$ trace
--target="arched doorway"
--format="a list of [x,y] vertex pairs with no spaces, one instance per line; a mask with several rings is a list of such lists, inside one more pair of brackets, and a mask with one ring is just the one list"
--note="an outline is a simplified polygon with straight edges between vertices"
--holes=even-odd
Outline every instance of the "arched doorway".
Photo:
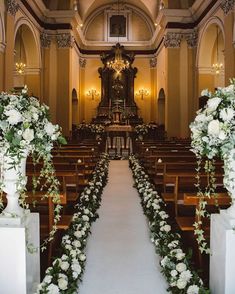
[[[199,43],[197,55],[198,79],[198,97],[199,97],[203,89],[208,89],[213,92],[217,87],[225,87],[224,67],[224,33],[223,26],[221,22],[218,18],[213,18],[206,24],[200,38]],[[215,67],[216,63],[219,68],[217,72]]]
[[14,64],[21,62],[26,65],[23,72],[21,73],[14,68],[14,88],[22,88],[26,84],[29,90],[29,94],[37,97],[41,97],[40,74],[40,49],[37,40],[37,38],[32,29],[27,24],[23,23],[18,23],[15,35],[15,44],[14,51],[15,49]]
[[159,92],[158,99],[158,124],[164,126],[165,126],[165,93],[163,88],[161,88]]
[[78,100],[77,93],[76,89],[73,89],[72,92],[72,125],[77,125],[79,123],[79,119],[78,114],[79,114],[78,107]]

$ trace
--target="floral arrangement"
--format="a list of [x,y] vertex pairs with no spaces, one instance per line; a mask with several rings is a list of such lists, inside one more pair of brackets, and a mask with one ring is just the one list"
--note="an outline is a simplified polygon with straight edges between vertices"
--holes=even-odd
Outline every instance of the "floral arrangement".
[[79,198],[79,203],[76,205],[77,211],[73,216],[72,224],[66,233],[63,237],[61,246],[62,254],[61,258],[56,258],[51,266],[46,270],[46,274],[42,282],[37,289],[37,293],[43,294],[46,293],[54,294],[65,293],[63,294],[77,293],[78,284],[81,279],[85,266],[86,256],[84,252],[86,247],[88,236],[90,232],[91,224],[98,218],[97,209],[99,208],[101,200],[101,195],[104,187],[107,181],[108,165],[108,155],[102,155],[100,160],[97,164],[91,179]]
[[133,174],[136,187],[139,193],[143,210],[149,221],[149,225],[151,233],[151,240],[155,247],[156,251],[162,258],[160,264],[162,268],[162,272],[166,278],[169,284],[168,291],[175,294],[197,294],[210,293],[203,285],[202,281],[195,270],[190,267],[190,255],[186,255],[181,248],[180,234],[173,232],[171,227],[168,222],[169,215],[165,211],[165,204],[159,195],[158,195],[150,181],[148,176],[145,172],[143,167],[140,165],[138,160],[133,155],[129,159]]
[[80,130],[93,133],[99,135],[103,134],[105,131],[105,127],[103,125],[99,124],[87,124],[83,123],[76,126],[76,127],[78,131]]
[[[48,187],[48,194],[44,196],[53,195],[53,202],[59,204],[55,209],[55,221],[58,221],[60,208],[59,203],[58,188],[59,184],[54,174],[54,169],[52,163],[52,157],[51,152],[54,143],[64,144],[66,142],[61,133],[61,128],[57,125],[53,125],[49,120],[49,108],[44,104],[40,104],[38,100],[34,97],[29,97],[27,93],[27,88],[26,85],[20,94],[14,94],[0,93],[0,147],[1,159],[0,166],[4,168],[4,157],[9,155],[12,159],[12,168],[16,168],[20,161],[25,155],[32,155],[34,162],[42,160],[44,164],[40,174],[36,182],[40,185],[40,179],[46,176]],[[25,201],[25,193],[26,177],[24,180],[23,175],[19,174],[18,191],[21,197],[20,202],[24,209],[28,207]],[[2,176],[0,179],[0,191],[2,196],[4,187],[4,180]],[[2,197],[0,199],[0,206],[3,207],[2,201]],[[50,239],[53,234],[51,231]]]
[[139,137],[139,135],[143,136],[147,134],[148,132],[148,125],[146,124],[140,124],[142,125],[137,125],[134,129],[134,130]]
[[[207,157],[210,161],[210,165],[209,173],[214,170],[213,166],[214,158],[219,157],[224,161],[224,185],[232,196],[235,190],[235,167],[234,162],[235,154],[234,150],[235,134],[235,79],[232,79],[228,87],[222,88],[218,88],[213,94],[207,90],[203,90],[201,94],[203,96],[208,96],[208,100],[206,105],[198,111],[195,120],[190,124],[192,144],[191,142],[192,150],[196,155],[200,166],[203,157]],[[195,223],[195,234],[199,237],[197,238],[201,251],[209,252],[203,234],[204,233],[199,224]],[[214,190],[213,186],[206,194],[199,191],[198,195],[200,198],[200,208],[197,213],[201,215],[206,215],[205,207],[206,203],[202,196],[206,196],[211,197]],[[213,173],[212,175],[212,183],[213,181]]]

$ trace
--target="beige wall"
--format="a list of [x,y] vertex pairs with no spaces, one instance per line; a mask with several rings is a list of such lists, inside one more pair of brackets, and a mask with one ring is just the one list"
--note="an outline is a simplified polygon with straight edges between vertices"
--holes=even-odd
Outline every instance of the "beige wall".
[[149,58],[145,57],[136,57],[134,63],[133,62],[133,67],[137,67],[138,71],[136,75],[136,78],[134,82],[134,93],[138,92],[141,88],[147,89],[150,93],[150,95],[143,98],[143,101],[140,96],[135,96],[135,100],[139,109],[139,114],[143,119],[146,124],[152,120],[151,113],[151,105],[152,97],[153,93],[151,93],[151,73],[149,61]]
[[101,81],[99,77],[98,68],[103,66],[102,61],[101,63],[100,57],[89,57],[91,58],[87,58],[87,61],[86,66],[84,70],[84,82],[82,91],[81,96],[82,101],[83,99],[84,108],[85,114],[84,112],[84,117],[85,121],[90,122],[93,117],[96,116],[96,109],[100,101],[100,95],[92,100],[90,96],[87,95],[88,90],[93,89],[91,88],[96,89],[100,94],[101,90]]
[[4,53],[0,51],[0,92],[3,91],[4,87]]
[[99,41],[104,40],[104,16],[102,12],[101,14],[100,14],[94,18],[91,24],[88,28],[86,34],[86,39],[92,41]]
[[132,23],[132,40],[138,41],[139,40],[143,41],[152,39],[151,38],[151,34],[152,35],[145,21],[138,15],[134,13],[133,12],[131,21]]

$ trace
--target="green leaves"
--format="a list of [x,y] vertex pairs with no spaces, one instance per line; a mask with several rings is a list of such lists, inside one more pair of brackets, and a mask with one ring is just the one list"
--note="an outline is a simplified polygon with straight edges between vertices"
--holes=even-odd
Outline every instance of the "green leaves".
[[58,139],[59,144],[64,145],[68,144],[67,143],[66,139],[62,136],[59,136]]

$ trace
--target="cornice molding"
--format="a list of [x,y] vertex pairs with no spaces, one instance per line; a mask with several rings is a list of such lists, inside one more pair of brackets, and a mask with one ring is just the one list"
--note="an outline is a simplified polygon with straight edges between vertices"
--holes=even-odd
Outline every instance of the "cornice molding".
[[221,9],[223,10],[226,15],[231,11],[232,11],[235,3],[235,0],[223,0],[220,5]]
[[8,13],[13,16],[15,16],[15,15],[19,9],[19,5],[17,1],[15,0],[6,0],[6,4],[7,12]]

